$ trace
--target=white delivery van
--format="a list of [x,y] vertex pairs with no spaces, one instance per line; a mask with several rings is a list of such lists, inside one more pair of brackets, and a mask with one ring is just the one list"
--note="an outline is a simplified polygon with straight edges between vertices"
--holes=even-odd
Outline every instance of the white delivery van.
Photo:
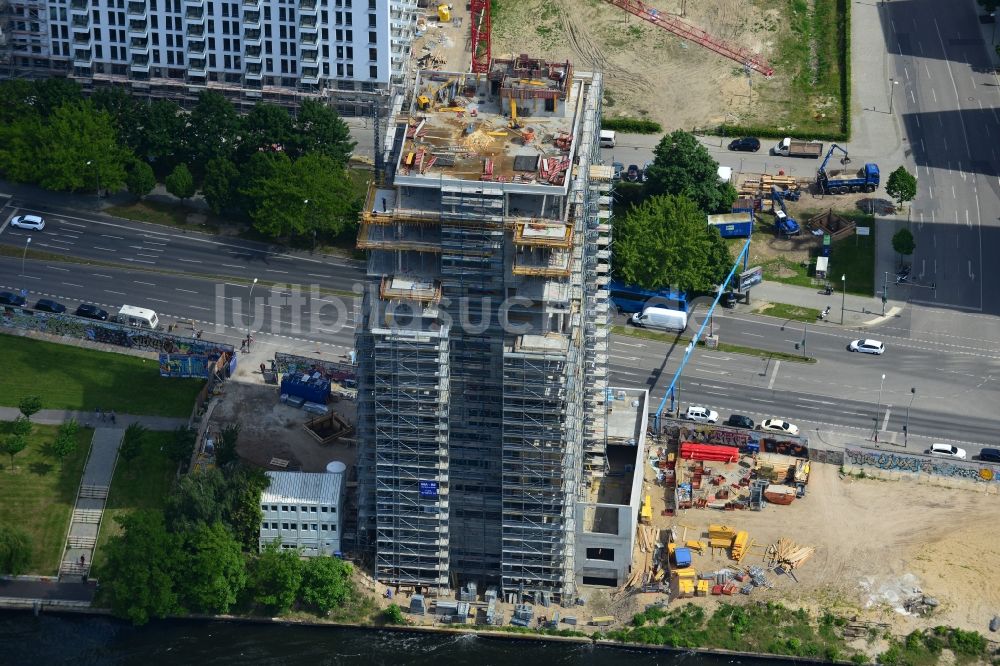
[[156,329],[158,326],[158,317],[154,310],[127,305],[123,305],[119,310],[116,320],[120,323],[142,328]]
[[683,331],[687,325],[687,312],[659,307],[647,307],[640,313],[633,314],[630,320],[633,325],[650,328],[656,328],[673,331]]
[[601,148],[614,148],[616,145],[616,135],[615,131],[607,130],[600,130],[599,144]]

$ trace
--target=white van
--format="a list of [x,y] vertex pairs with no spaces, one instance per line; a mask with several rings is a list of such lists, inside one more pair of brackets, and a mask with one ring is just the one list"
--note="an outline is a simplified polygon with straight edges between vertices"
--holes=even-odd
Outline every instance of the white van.
[[599,145],[603,148],[614,148],[616,145],[616,135],[615,131],[607,130],[600,130]]
[[641,327],[656,328],[673,331],[683,331],[687,325],[687,312],[660,307],[647,307],[640,313],[633,314],[630,320],[632,324]]
[[116,320],[120,323],[142,328],[156,329],[158,326],[158,317],[154,310],[127,305],[123,305],[119,310]]

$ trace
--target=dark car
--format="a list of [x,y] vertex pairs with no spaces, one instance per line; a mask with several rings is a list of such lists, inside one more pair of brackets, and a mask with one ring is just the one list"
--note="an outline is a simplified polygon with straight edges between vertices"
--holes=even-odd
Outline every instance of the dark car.
[[66,311],[66,307],[60,303],[50,299],[39,299],[33,308],[36,310],[53,313],[63,313]]
[[984,448],[980,451],[979,460],[989,462],[995,462],[1000,463],[1000,449],[992,448]]
[[26,302],[26,298],[18,294],[4,291],[5,292],[0,292],[0,305],[19,306],[23,306]]
[[753,429],[755,425],[754,421],[748,417],[743,415],[733,414],[726,420],[725,425],[741,428]]
[[640,169],[637,164],[633,164],[628,166],[626,173],[626,179],[630,182],[639,182],[641,175]]
[[86,318],[103,321],[108,320],[108,312],[94,305],[88,304],[81,304],[75,311],[74,315]]
[[613,179],[617,181],[617,180],[621,180],[624,169],[624,165],[620,162],[613,162],[612,166],[613,168]]
[[724,293],[720,299],[720,304],[725,308],[734,308],[738,300],[736,294],[730,291]]
[[732,151],[755,152],[759,151],[760,147],[760,143],[759,139],[752,137],[736,138],[728,144],[728,149]]

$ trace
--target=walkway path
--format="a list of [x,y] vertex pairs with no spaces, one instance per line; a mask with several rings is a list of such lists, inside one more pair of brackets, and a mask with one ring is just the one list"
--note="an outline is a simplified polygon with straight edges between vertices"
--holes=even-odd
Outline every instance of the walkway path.
[[821,288],[813,287],[804,287],[769,281],[766,281],[750,289],[751,305],[764,301],[812,308],[820,310],[830,306],[829,322],[839,323],[842,303],[844,307],[844,326],[848,328],[857,328],[875,326],[888,320],[899,313],[905,306],[905,302],[890,299],[885,306],[885,317],[881,316],[883,308],[880,296],[868,297],[849,294],[845,297],[837,288],[841,285],[835,284],[835,292],[830,295],[824,294]]
[[[103,425],[111,426],[110,420],[102,422],[97,413],[67,410],[43,409],[31,417],[32,422],[47,425],[59,425],[71,419],[75,419],[80,425],[91,427],[99,427]],[[122,429],[133,423],[139,423],[150,430],[173,430],[180,426],[185,426],[189,423],[187,418],[149,416],[139,416],[124,414],[117,414],[114,427]],[[0,407],[0,421],[13,421],[20,413],[18,409],[13,407]]]
[[120,427],[100,427],[95,430],[90,453],[83,473],[76,503],[73,512],[62,561],[59,568],[60,580],[65,576],[89,576],[96,544],[124,430]]

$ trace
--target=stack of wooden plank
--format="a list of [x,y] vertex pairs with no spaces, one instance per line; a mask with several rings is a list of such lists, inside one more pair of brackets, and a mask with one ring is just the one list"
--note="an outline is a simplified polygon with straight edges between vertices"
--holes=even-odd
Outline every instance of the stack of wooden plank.
[[731,552],[732,559],[739,561],[741,560],[749,546],[749,537],[747,531],[739,531],[732,541]]
[[734,529],[728,526],[719,524],[709,524],[709,544],[711,548],[722,548],[729,549],[732,545],[734,539],[737,533]]
[[786,538],[781,537],[777,542],[768,547],[766,554],[770,559],[771,566],[780,565],[789,569],[793,569],[797,568],[806,562],[815,552],[815,547],[811,546],[801,546]]
[[641,552],[650,553],[654,551],[657,545],[657,529],[653,526],[638,524],[637,539]]

